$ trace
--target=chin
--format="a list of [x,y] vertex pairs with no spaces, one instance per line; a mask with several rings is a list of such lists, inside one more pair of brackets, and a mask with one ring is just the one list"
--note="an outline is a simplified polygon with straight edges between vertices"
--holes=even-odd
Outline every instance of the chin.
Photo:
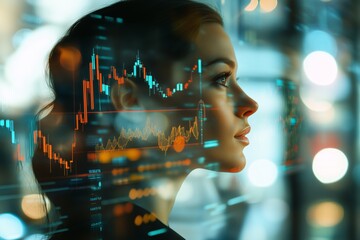
[[235,163],[233,160],[233,164],[227,164],[227,165],[222,167],[221,169],[222,172],[237,173],[242,171],[245,167],[246,163],[246,159],[243,155],[240,160],[239,158]]

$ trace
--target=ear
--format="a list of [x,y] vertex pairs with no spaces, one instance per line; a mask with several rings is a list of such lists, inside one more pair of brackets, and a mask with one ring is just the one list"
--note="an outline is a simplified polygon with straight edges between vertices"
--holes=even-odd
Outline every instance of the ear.
[[127,78],[124,78],[124,83],[122,84],[118,84],[116,83],[112,85],[111,90],[111,99],[113,104],[117,110],[121,110],[128,109],[135,106],[138,106],[139,101],[138,94],[138,88],[135,83],[131,80]]

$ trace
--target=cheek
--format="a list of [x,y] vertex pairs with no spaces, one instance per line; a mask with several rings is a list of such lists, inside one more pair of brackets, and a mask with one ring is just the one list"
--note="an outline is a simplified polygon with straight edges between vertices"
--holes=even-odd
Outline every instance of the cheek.
[[205,104],[211,106],[206,109],[206,117],[207,119],[205,123],[205,136],[212,137],[217,137],[217,140],[222,140],[228,137],[232,137],[234,126],[234,119],[233,108],[224,95],[225,94],[211,94],[212,98],[205,98]]
[[225,111],[220,110],[216,110],[211,112],[208,116],[207,120],[204,125],[204,141],[211,141],[215,140],[219,143],[219,147],[215,148],[217,152],[222,151],[227,148],[231,145],[231,141],[234,135],[233,125],[231,120],[231,116],[225,116],[227,115]]

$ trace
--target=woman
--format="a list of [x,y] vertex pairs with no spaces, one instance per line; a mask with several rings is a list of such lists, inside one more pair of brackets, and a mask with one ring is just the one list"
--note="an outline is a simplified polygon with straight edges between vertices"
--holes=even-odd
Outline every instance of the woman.
[[235,74],[237,69],[234,51],[228,36],[224,31],[222,20],[217,12],[203,4],[185,0],[133,0],[120,2],[86,15],[74,24],[51,52],[49,60],[50,85],[55,95],[50,114],[39,121],[39,130],[34,133],[34,138],[38,146],[33,161],[35,175],[44,191],[56,208],[57,218],[52,224],[52,239],[175,239],[182,238],[167,226],[169,213],[182,182],[190,171],[199,167],[221,171],[236,172],[243,170],[245,160],[242,149],[250,143],[246,135],[250,130],[247,118],[257,110],[257,103],[247,96],[237,83]]

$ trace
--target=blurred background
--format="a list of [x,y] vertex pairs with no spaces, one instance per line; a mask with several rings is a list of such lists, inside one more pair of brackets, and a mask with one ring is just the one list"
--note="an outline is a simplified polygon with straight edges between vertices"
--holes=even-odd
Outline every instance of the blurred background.
[[[253,129],[249,137],[252,144],[246,148],[247,166],[243,172],[236,174],[218,173],[199,169],[191,173],[181,188],[171,215],[170,226],[187,239],[292,240],[360,240],[360,184],[358,91],[360,84],[359,46],[360,2],[353,0],[201,0],[219,10],[225,21],[225,27],[232,39],[237,54],[239,83],[244,90],[259,103],[259,111],[249,119]],[[41,198],[30,168],[33,145],[34,116],[39,109],[51,101],[52,94],[46,83],[46,62],[50,49],[76,19],[91,11],[116,1],[113,0],[0,0],[0,235],[0,239],[46,239],[43,229],[47,209],[43,207],[47,199]]]

